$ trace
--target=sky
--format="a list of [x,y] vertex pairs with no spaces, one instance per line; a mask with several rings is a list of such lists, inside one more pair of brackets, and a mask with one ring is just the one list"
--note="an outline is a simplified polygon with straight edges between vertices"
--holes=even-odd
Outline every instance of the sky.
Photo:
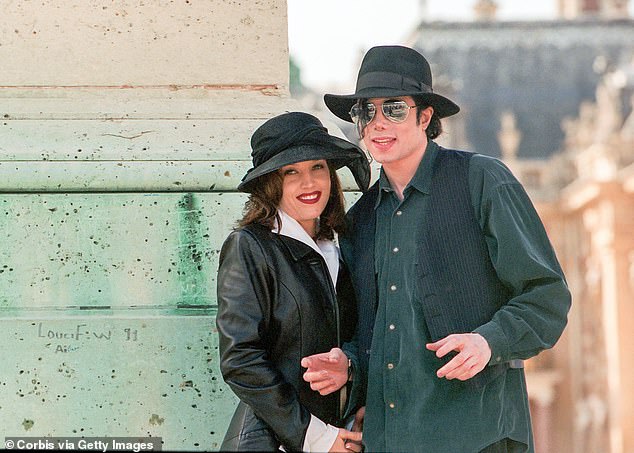
[[[423,12],[420,5],[426,2],[426,15],[429,20],[471,20],[474,0],[356,0],[288,0],[289,52],[301,69],[302,82],[307,86],[321,92],[331,89],[354,91],[354,85],[360,57],[369,47],[382,44],[400,44],[421,21]],[[531,20],[550,19],[555,17],[557,0],[497,0],[499,20]]]

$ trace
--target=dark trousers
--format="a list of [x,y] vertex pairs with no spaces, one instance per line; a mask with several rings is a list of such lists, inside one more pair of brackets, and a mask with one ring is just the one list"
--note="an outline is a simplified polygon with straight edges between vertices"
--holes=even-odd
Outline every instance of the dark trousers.
[[507,438],[508,439],[503,439],[490,445],[481,451],[480,453],[512,453],[525,451],[526,445],[519,443]]

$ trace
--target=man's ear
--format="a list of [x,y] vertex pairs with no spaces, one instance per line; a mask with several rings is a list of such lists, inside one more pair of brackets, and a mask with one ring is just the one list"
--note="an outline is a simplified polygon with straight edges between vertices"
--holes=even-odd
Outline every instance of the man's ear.
[[421,111],[420,118],[420,123],[424,130],[426,130],[429,125],[430,122],[433,115],[434,111],[433,107],[429,106],[427,107]]

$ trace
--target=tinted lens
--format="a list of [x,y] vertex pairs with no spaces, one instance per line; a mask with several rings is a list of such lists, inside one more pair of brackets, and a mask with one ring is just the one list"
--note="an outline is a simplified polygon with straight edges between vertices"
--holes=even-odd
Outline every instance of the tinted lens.
[[[381,108],[384,116],[389,120],[396,123],[404,122],[407,118],[410,107],[405,101],[396,100],[394,101],[387,101],[382,104]],[[349,113],[352,120],[355,124],[360,125],[364,127],[371,122],[375,115],[376,111],[376,106],[372,103],[368,103],[361,105],[358,103],[352,107]]]
[[385,117],[393,122],[400,123],[406,120],[410,108],[406,102],[402,101],[387,101],[382,104],[382,111]]
[[360,117],[361,113],[361,109],[358,104],[354,104],[356,105],[353,105],[349,113],[350,116],[352,120],[355,124],[358,124]]
[[350,113],[351,120],[356,124],[361,124],[365,125],[369,123],[374,117],[376,111],[376,107],[371,103],[366,103],[362,105],[358,103],[351,108]]

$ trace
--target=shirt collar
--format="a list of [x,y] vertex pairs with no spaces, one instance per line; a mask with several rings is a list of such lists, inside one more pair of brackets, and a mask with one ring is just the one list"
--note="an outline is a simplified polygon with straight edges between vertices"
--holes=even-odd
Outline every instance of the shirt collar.
[[[414,189],[426,194],[430,194],[433,164],[439,151],[439,147],[434,141],[429,140],[422,159],[413,177],[404,190],[405,196],[410,190]],[[394,192],[383,169],[381,167],[379,179],[379,191],[374,209],[379,206],[384,192]]]
[[336,287],[337,276],[339,269],[339,249],[333,241],[327,240],[313,240],[303,227],[293,218],[282,210],[278,208],[278,213],[282,224],[281,229],[275,220],[272,232],[297,240],[309,246],[324,258],[334,287]]
[[281,230],[276,220],[271,231],[297,240],[309,246],[314,249],[319,253],[320,251],[316,243],[299,223],[293,218],[282,210],[278,208],[278,214],[281,221]]

